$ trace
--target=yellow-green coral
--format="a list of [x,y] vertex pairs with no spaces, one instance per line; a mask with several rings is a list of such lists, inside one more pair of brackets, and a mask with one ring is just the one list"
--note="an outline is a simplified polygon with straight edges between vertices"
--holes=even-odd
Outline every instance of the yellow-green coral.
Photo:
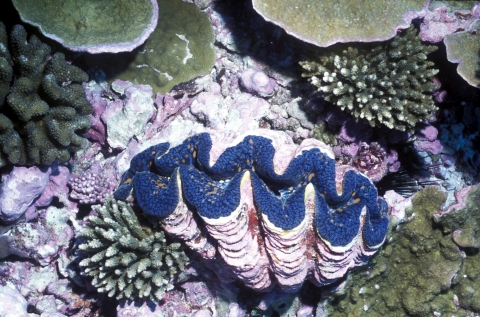
[[58,41],[63,45],[73,50],[88,51],[93,53],[106,52],[130,51],[135,47],[143,43],[148,34],[143,33],[152,31],[156,24],[157,10],[151,0],[130,0],[126,1],[104,0],[97,0],[93,1],[83,0],[12,0],[14,5],[23,21],[38,27],[44,35]]
[[133,299],[137,298],[150,299],[154,301],[161,300],[166,291],[173,289],[172,282],[176,275],[182,271],[188,259],[182,250],[180,243],[168,243],[163,231],[153,231],[150,227],[141,225],[132,208],[123,202],[107,197],[103,206],[97,204],[92,208],[99,215],[87,217],[85,226],[76,236],[80,239],[79,252],[85,258],[79,262],[86,275],[93,277],[92,283],[99,292],[107,293],[109,297]]
[[480,19],[472,23],[468,29],[464,31],[451,34],[445,37],[444,41],[447,48],[447,57],[451,62],[458,63],[457,72],[471,85],[480,89]]
[[384,317],[407,316],[417,317],[430,316],[452,316],[463,317],[477,315],[480,311],[480,258],[478,249],[470,248],[461,250],[452,239],[451,231],[459,230],[471,233],[479,221],[479,207],[480,190],[476,187],[470,191],[467,201],[467,207],[438,218],[433,216],[440,212],[446,196],[436,187],[428,187],[415,195],[412,201],[412,207],[406,211],[408,220],[394,228],[389,242],[373,261],[372,266],[364,271],[354,273],[349,281],[350,287],[344,297],[329,305],[329,317]]
[[432,112],[437,109],[430,93],[436,88],[430,79],[439,70],[432,69],[433,63],[426,60],[428,54],[436,50],[436,46],[423,46],[414,29],[411,28],[387,43],[377,45],[370,49],[358,49],[350,47],[338,53],[333,49],[324,51],[312,61],[300,62],[305,71],[302,76],[306,77],[325,94],[325,99],[340,107],[344,111],[350,113],[357,119],[366,119],[373,126],[384,125],[391,129],[406,130],[412,130],[416,123],[432,117]]
[[387,1],[365,0],[361,1],[349,0],[253,0],[253,8],[266,19],[284,28],[288,33],[305,41],[323,47],[339,42],[366,42],[386,40],[393,37],[397,28],[402,25],[409,24],[413,16],[420,13],[428,2],[427,0],[401,0]]
[[213,66],[215,59],[215,52],[213,47],[214,37],[213,29],[208,16],[199,10],[195,5],[182,2],[181,0],[159,0],[160,12],[159,22],[157,27],[150,37],[141,48],[137,49],[138,53],[135,59],[126,71],[117,77],[139,84],[147,84],[152,86],[156,92],[166,93],[179,83],[185,82],[199,76],[208,74]]

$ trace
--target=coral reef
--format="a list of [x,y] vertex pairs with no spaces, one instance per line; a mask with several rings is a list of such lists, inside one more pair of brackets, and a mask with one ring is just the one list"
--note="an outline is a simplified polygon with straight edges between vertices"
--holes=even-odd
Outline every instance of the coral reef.
[[167,243],[163,231],[154,232],[148,227],[142,227],[131,207],[122,202],[107,197],[103,206],[96,205],[92,208],[99,215],[92,215],[86,218],[87,222],[76,236],[81,241],[78,247],[79,253],[85,258],[79,262],[86,275],[93,277],[92,283],[99,292],[107,293],[109,297],[133,299],[135,298],[150,299],[155,302],[161,300],[166,291],[173,289],[172,279],[183,270],[188,259],[180,247],[180,243]]
[[124,98],[108,103],[108,104],[101,116],[102,121],[106,123],[106,131],[108,144],[113,148],[117,148],[123,149],[125,144],[135,135],[139,135],[149,120],[153,117],[155,110],[152,97],[153,93],[152,87],[145,85],[133,85],[133,83],[116,80],[112,85],[112,90],[120,94]]
[[159,12],[157,0],[134,0],[126,2],[120,1],[99,0],[95,2],[65,0],[67,1],[52,0],[40,2],[28,0],[12,0],[23,21],[39,28],[43,35],[57,41],[72,51],[85,51],[91,53],[100,53],[107,52],[114,53],[132,50],[143,43],[150,36],[157,24]]
[[9,223],[16,221],[19,218],[26,212],[28,208],[41,194],[44,190],[47,184],[52,171],[50,168],[46,169],[41,169],[37,167],[15,167],[9,175],[3,175],[0,187],[0,222]]
[[[267,291],[277,284],[285,291],[293,292],[299,289],[307,277],[316,285],[323,286],[342,278],[351,268],[364,264],[383,244],[389,221],[385,200],[378,198],[376,188],[369,179],[347,166],[341,166],[336,169],[333,154],[324,143],[309,138],[297,146],[285,132],[266,130],[253,130],[234,138],[224,133],[201,133],[188,138],[178,146],[162,143],[149,148],[134,157],[114,196],[118,199],[127,199],[133,187],[135,198],[144,212],[158,220],[166,232],[181,239],[191,248],[207,259],[216,258],[228,276],[235,276],[252,289]],[[193,211],[201,218],[202,222],[197,221]],[[214,246],[211,239],[218,241]]]
[[316,57],[315,61],[305,61],[300,63],[306,72],[301,76],[306,77],[325,94],[325,99],[335,104],[343,110],[351,114],[357,119],[366,119],[373,126],[384,125],[390,129],[407,130],[412,130],[416,123],[426,119],[432,118],[431,113],[437,109],[430,94],[436,87],[429,79],[439,71],[431,68],[434,63],[427,61],[426,55],[436,50],[435,46],[423,46],[412,27],[385,44],[377,45],[369,50],[349,47],[338,55],[333,51],[328,51]]
[[28,165],[39,164],[50,165],[54,160],[65,161],[70,158],[70,151],[75,151],[85,145],[85,139],[79,136],[90,128],[90,121],[88,114],[92,112],[92,107],[85,98],[85,94],[80,83],[88,80],[88,75],[78,68],[65,62],[65,56],[61,53],[56,53],[50,58],[50,47],[33,35],[27,40],[27,33],[21,25],[14,26],[10,38],[10,45],[8,45],[5,26],[0,21],[0,37],[1,45],[4,49],[0,51],[0,90],[0,167],[10,163],[18,165]]
[[73,230],[67,224],[69,215],[65,208],[60,209],[50,205],[46,210],[43,210],[39,221],[35,222],[21,223],[12,228],[10,233],[14,240],[11,247],[14,248],[43,266],[45,266],[57,259],[58,254],[67,249],[73,237]]
[[319,46],[324,47],[340,42],[368,42],[388,40],[394,36],[398,29],[407,28],[414,18],[423,16],[429,1],[423,0],[405,0],[390,2],[373,2],[361,3],[353,1],[345,1],[340,4],[334,0],[321,1],[313,0],[291,0],[287,1],[271,0],[253,0],[253,8],[267,20],[274,23],[285,29],[288,33],[302,40]]
[[72,207],[67,195],[68,189],[66,184],[70,174],[67,167],[53,165],[47,168],[29,167],[14,167],[10,173],[6,173],[2,175],[2,182],[0,186],[0,223],[12,223],[19,219],[22,215],[26,214],[27,221],[37,217],[36,209],[39,207],[46,207],[50,205],[53,197],[57,197],[59,202],[63,203],[66,206]]
[[190,80],[198,76],[208,74],[215,62],[215,53],[213,48],[214,34],[208,17],[194,5],[185,3],[180,0],[158,0],[161,8],[160,19],[157,27],[141,49],[127,70],[116,77],[139,84],[148,84],[152,86],[155,92],[167,93],[176,85]]

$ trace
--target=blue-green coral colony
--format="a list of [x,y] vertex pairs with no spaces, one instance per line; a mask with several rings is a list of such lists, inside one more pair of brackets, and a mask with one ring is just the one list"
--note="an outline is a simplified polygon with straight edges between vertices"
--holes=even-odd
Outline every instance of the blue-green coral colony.
[[373,127],[383,125],[390,129],[407,130],[412,130],[415,125],[423,120],[432,118],[432,113],[437,110],[431,95],[436,88],[430,78],[439,71],[431,68],[434,64],[426,59],[428,54],[436,50],[437,46],[423,46],[413,27],[384,44],[380,44],[369,50],[349,47],[338,55],[329,51],[316,57],[314,61],[305,61],[300,63],[305,71],[302,76],[307,77],[325,96],[325,100],[329,101],[351,114],[357,119],[366,119]]
[[56,53],[50,58],[51,50],[49,46],[41,42],[34,34],[27,41],[27,33],[21,25],[14,26],[12,30],[9,44],[5,26],[0,22],[0,167],[7,164],[28,165],[39,164],[50,165],[54,160],[67,161],[70,157],[70,151],[79,150],[87,141],[80,135],[90,129],[90,119],[88,115],[92,112],[93,108],[86,99],[81,83],[88,80],[88,75],[78,68],[65,62],[65,56],[61,53]]
[[[273,165],[275,151],[270,139],[258,136],[247,136],[242,142],[225,150],[213,166],[209,165],[212,142],[209,133],[201,133],[187,139],[181,145],[168,149],[168,144],[162,143],[147,149],[132,159],[130,168],[123,177],[120,187],[114,194],[117,199],[126,199],[133,187],[138,204],[144,212],[152,216],[165,217],[173,213],[182,196],[203,217],[214,219],[228,216],[240,205],[240,185],[247,169],[251,174],[254,200],[259,210],[276,226],[285,230],[290,230],[300,224],[305,217],[304,191],[309,182],[315,186],[315,224],[320,237],[335,246],[344,246],[349,244],[358,233],[362,210],[367,209],[367,217],[363,230],[363,238],[366,245],[372,248],[378,247],[384,240],[389,221],[387,214],[388,208],[384,200],[378,198],[376,189],[372,182],[363,175],[350,171],[346,173],[343,182],[342,194],[338,195],[335,180],[335,161],[317,148],[304,151],[292,160],[283,174],[277,174]],[[282,193],[280,197],[272,191]],[[227,179],[226,183],[218,182]]]
[[79,247],[79,253],[84,258],[80,262],[80,266],[87,276],[93,277],[92,283],[99,292],[106,293],[111,297],[132,299],[139,298],[150,299],[155,302],[162,299],[165,292],[173,288],[172,279],[183,271],[188,258],[182,250],[180,243],[168,243],[163,231],[153,231],[150,227],[141,225],[132,208],[123,202],[108,198],[103,206],[97,205],[92,208],[99,215],[86,217],[86,223],[77,236],[80,242]]

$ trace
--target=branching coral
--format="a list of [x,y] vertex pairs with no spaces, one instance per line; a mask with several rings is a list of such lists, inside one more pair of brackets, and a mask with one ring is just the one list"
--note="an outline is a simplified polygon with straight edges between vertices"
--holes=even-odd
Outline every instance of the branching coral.
[[429,78],[439,71],[431,68],[434,63],[427,61],[427,55],[437,49],[435,46],[423,46],[414,29],[410,28],[405,33],[386,43],[368,50],[349,47],[339,54],[317,56],[319,60],[300,62],[305,71],[303,77],[310,77],[310,81],[321,91],[325,93],[325,99],[339,106],[342,110],[353,114],[356,119],[367,119],[371,126],[384,125],[391,129],[406,130],[411,130],[416,123],[431,117],[431,112],[436,110],[433,99],[429,94],[436,88]]
[[81,241],[78,251],[86,257],[79,263],[86,275],[93,277],[92,284],[101,292],[105,292],[110,297],[133,299],[137,297],[150,299],[154,301],[162,299],[165,292],[174,288],[170,280],[183,270],[188,258],[180,248],[180,243],[167,243],[163,231],[153,232],[150,228],[141,226],[132,208],[123,202],[112,199],[108,197],[103,206],[97,205],[92,207],[99,215],[86,217],[87,222],[77,236]]
[[80,149],[86,141],[80,135],[88,130],[90,126],[89,114],[93,111],[87,99],[80,83],[88,80],[88,75],[78,68],[65,62],[65,56],[59,52],[50,57],[50,47],[33,35],[27,41],[27,33],[21,25],[17,25],[12,29],[9,46],[5,26],[0,22],[0,167],[9,163],[21,165],[43,164],[50,165],[54,160],[67,161],[70,157],[69,151]]

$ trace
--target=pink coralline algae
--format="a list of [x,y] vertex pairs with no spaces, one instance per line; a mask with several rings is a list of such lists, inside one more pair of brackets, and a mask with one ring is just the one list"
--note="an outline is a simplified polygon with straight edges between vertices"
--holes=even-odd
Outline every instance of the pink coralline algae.
[[8,286],[4,286],[0,285],[0,302],[2,303],[0,306],[0,316],[4,316],[27,317],[31,315],[27,312],[27,308],[28,304],[24,297],[15,289]]
[[285,292],[296,292],[307,278],[319,287],[343,278],[349,270],[366,262],[383,243],[388,225],[388,207],[370,180],[349,166],[335,166],[333,151],[319,140],[307,139],[297,146],[285,132],[259,129],[247,132],[235,138],[221,133],[202,133],[187,138],[182,144],[170,148],[167,142],[151,147],[135,156],[131,161],[130,168],[124,175],[120,186],[114,194],[117,199],[126,199],[133,189],[138,204],[151,220],[159,223],[166,232],[184,241],[187,246],[218,267],[216,272],[221,280],[231,280],[232,276],[244,282],[246,286],[259,291],[268,291],[277,284]]
[[52,168],[42,169],[35,167],[15,167],[9,175],[3,175],[0,190],[0,221],[6,222],[6,223],[15,221],[25,213],[30,205],[42,194],[49,180],[49,177],[52,172]]
[[267,74],[260,70],[253,68],[248,68],[242,72],[240,79],[240,84],[245,88],[247,92],[258,95],[261,97],[268,97],[272,96],[276,89],[277,84],[274,79],[269,78]]
[[475,20],[480,18],[480,5],[478,5],[470,12],[457,11],[449,13],[447,6],[441,6],[430,11],[428,11],[420,27],[420,35],[423,41],[428,41],[434,43],[440,42],[447,36],[457,32],[466,30]]
[[376,182],[382,179],[387,172],[388,168],[386,159],[387,155],[384,149],[378,143],[374,142],[369,145],[365,142],[361,142],[357,154],[353,161],[354,166],[360,171],[366,174],[372,181]]

